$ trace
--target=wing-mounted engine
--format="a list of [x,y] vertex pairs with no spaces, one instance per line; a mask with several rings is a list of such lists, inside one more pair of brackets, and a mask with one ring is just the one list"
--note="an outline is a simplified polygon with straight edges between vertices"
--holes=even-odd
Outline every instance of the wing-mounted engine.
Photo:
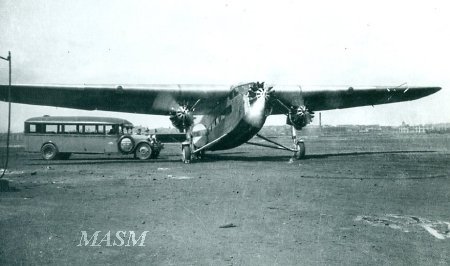
[[188,129],[192,126],[194,122],[194,118],[192,108],[190,110],[186,105],[182,105],[172,111],[170,116],[169,118],[172,123],[173,126],[177,128],[180,132],[187,132]]
[[287,115],[287,119],[286,124],[294,126],[295,130],[299,130],[307,125],[312,122],[312,120],[314,116],[314,112],[308,110],[307,107],[302,105],[302,106],[295,107],[291,107],[289,112]]

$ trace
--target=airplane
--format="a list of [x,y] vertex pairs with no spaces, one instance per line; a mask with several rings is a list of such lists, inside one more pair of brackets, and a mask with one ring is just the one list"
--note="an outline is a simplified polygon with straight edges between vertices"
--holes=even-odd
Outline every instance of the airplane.
[[[347,86],[321,87],[293,85],[267,85],[263,82],[251,82],[235,85],[77,85],[11,85],[11,102],[17,103],[72,108],[86,110],[96,110],[161,115],[167,115],[175,128],[187,136],[181,144],[182,161],[189,164],[194,157],[201,159],[206,151],[212,151],[232,149],[245,143],[293,152],[293,158],[303,159],[306,151],[304,141],[297,137],[297,132],[310,123],[314,116],[314,112],[337,109],[392,103],[418,99],[440,91],[440,87],[381,86],[367,87],[351,87]],[[288,147],[258,134],[269,115],[277,115],[286,114],[286,124],[291,126],[292,146]],[[8,101],[8,85],[0,85],[0,101]],[[248,141],[256,135],[272,144],[253,143]]]

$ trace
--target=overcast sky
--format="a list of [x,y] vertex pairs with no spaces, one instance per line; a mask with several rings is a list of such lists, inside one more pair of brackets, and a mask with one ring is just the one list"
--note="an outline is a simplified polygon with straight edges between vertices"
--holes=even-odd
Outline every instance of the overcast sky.
[[[327,124],[369,124],[398,125],[403,121],[412,124],[435,122],[450,122],[450,5],[445,1],[280,1],[55,1],[33,1],[1,0],[0,5],[0,55],[5,56],[10,49],[13,56],[13,83],[114,84],[137,83],[206,83],[231,84],[250,81],[265,81],[269,83],[323,85],[399,85],[406,82],[411,86],[417,85],[442,86],[443,90],[432,96],[412,102],[323,112],[323,122]],[[13,104],[13,131],[21,131],[25,119],[46,114],[53,115],[76,115],[115,116],[129,119],[133,123],[151,127],[170,126],[168,117],[121,113],[91,112],[60,108]],[[6,131],[7,104],[0,102],[0,131]],[[7,84],[7,61],[0,61],[0,83]],[[268,124],[284,124],[284,117],[277,116],[268,120]]]

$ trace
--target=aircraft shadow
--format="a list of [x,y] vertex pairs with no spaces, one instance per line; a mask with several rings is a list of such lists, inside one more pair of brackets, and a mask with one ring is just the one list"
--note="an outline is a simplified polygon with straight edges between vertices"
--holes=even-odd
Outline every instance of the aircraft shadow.
[[[250,157],[246,156],[230,156],[227,154],[207,154],[204,159],[197,161],[200,162],[227,161],[286,161],[290,159],[292,155],[282,155],[260,156],[254,156]],[[352,152],[336,153],[318,154],[314,154],[306,155],[302,161],[312,159],[320,159],[332,157],[359,156],[369,155],[388,154],[399,154],[422,153],[433,153],[437,151],[423,150],[418,150],[410,151],[401,150],[399,151],[383,151],[361,152]]]
[[437,151],[423,150],[417,150],[413,151],[409,150],[407,151],[383,151],[363,152],[350,152],[342,153],[318,154],[306,155],[306,159],[312,159],[325,158],[332,157],[351,156],[367,155],[386,154],[399,154],[420,153],[433,153]]
[[[134,164],[145,163],[149,164],[167,162],[181,163],[181,159],[174,155],[169,155],[168,157],[164,156],[157,159],[149,160],[141,160],[130,158],[77,158],[65,160],[48,161],[44,161],[41,159],[30,159],[31,163],[27,165],[67,165],[100,164]],[[222,161],[265,162],[263,161],[284,162],[288,161],[293,156],[289,155],[281,155],[245,156],[250,153],[244,152],[228,152],[230,153],[216,154],[208,154],[202,159],[198,160],[194,160],[194,163],[204,163]],[[324,154],[314,154],[306,155],[302,161],[313,159],[322,159],[332,157],[359,156],[385,154],[400,154],[423,153],[433,153],[437,151],[422,150],[408,151],[400,150],[402,151],[383,151],[361,152],[330,153]]]

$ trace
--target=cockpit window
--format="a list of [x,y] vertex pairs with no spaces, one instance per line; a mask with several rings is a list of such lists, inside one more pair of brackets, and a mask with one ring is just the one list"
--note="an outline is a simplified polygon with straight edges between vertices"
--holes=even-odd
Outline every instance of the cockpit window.
[[233,89],[229,94],[229,98],[230,100],[237,96],[239,93],[237,90],[238,89]]

